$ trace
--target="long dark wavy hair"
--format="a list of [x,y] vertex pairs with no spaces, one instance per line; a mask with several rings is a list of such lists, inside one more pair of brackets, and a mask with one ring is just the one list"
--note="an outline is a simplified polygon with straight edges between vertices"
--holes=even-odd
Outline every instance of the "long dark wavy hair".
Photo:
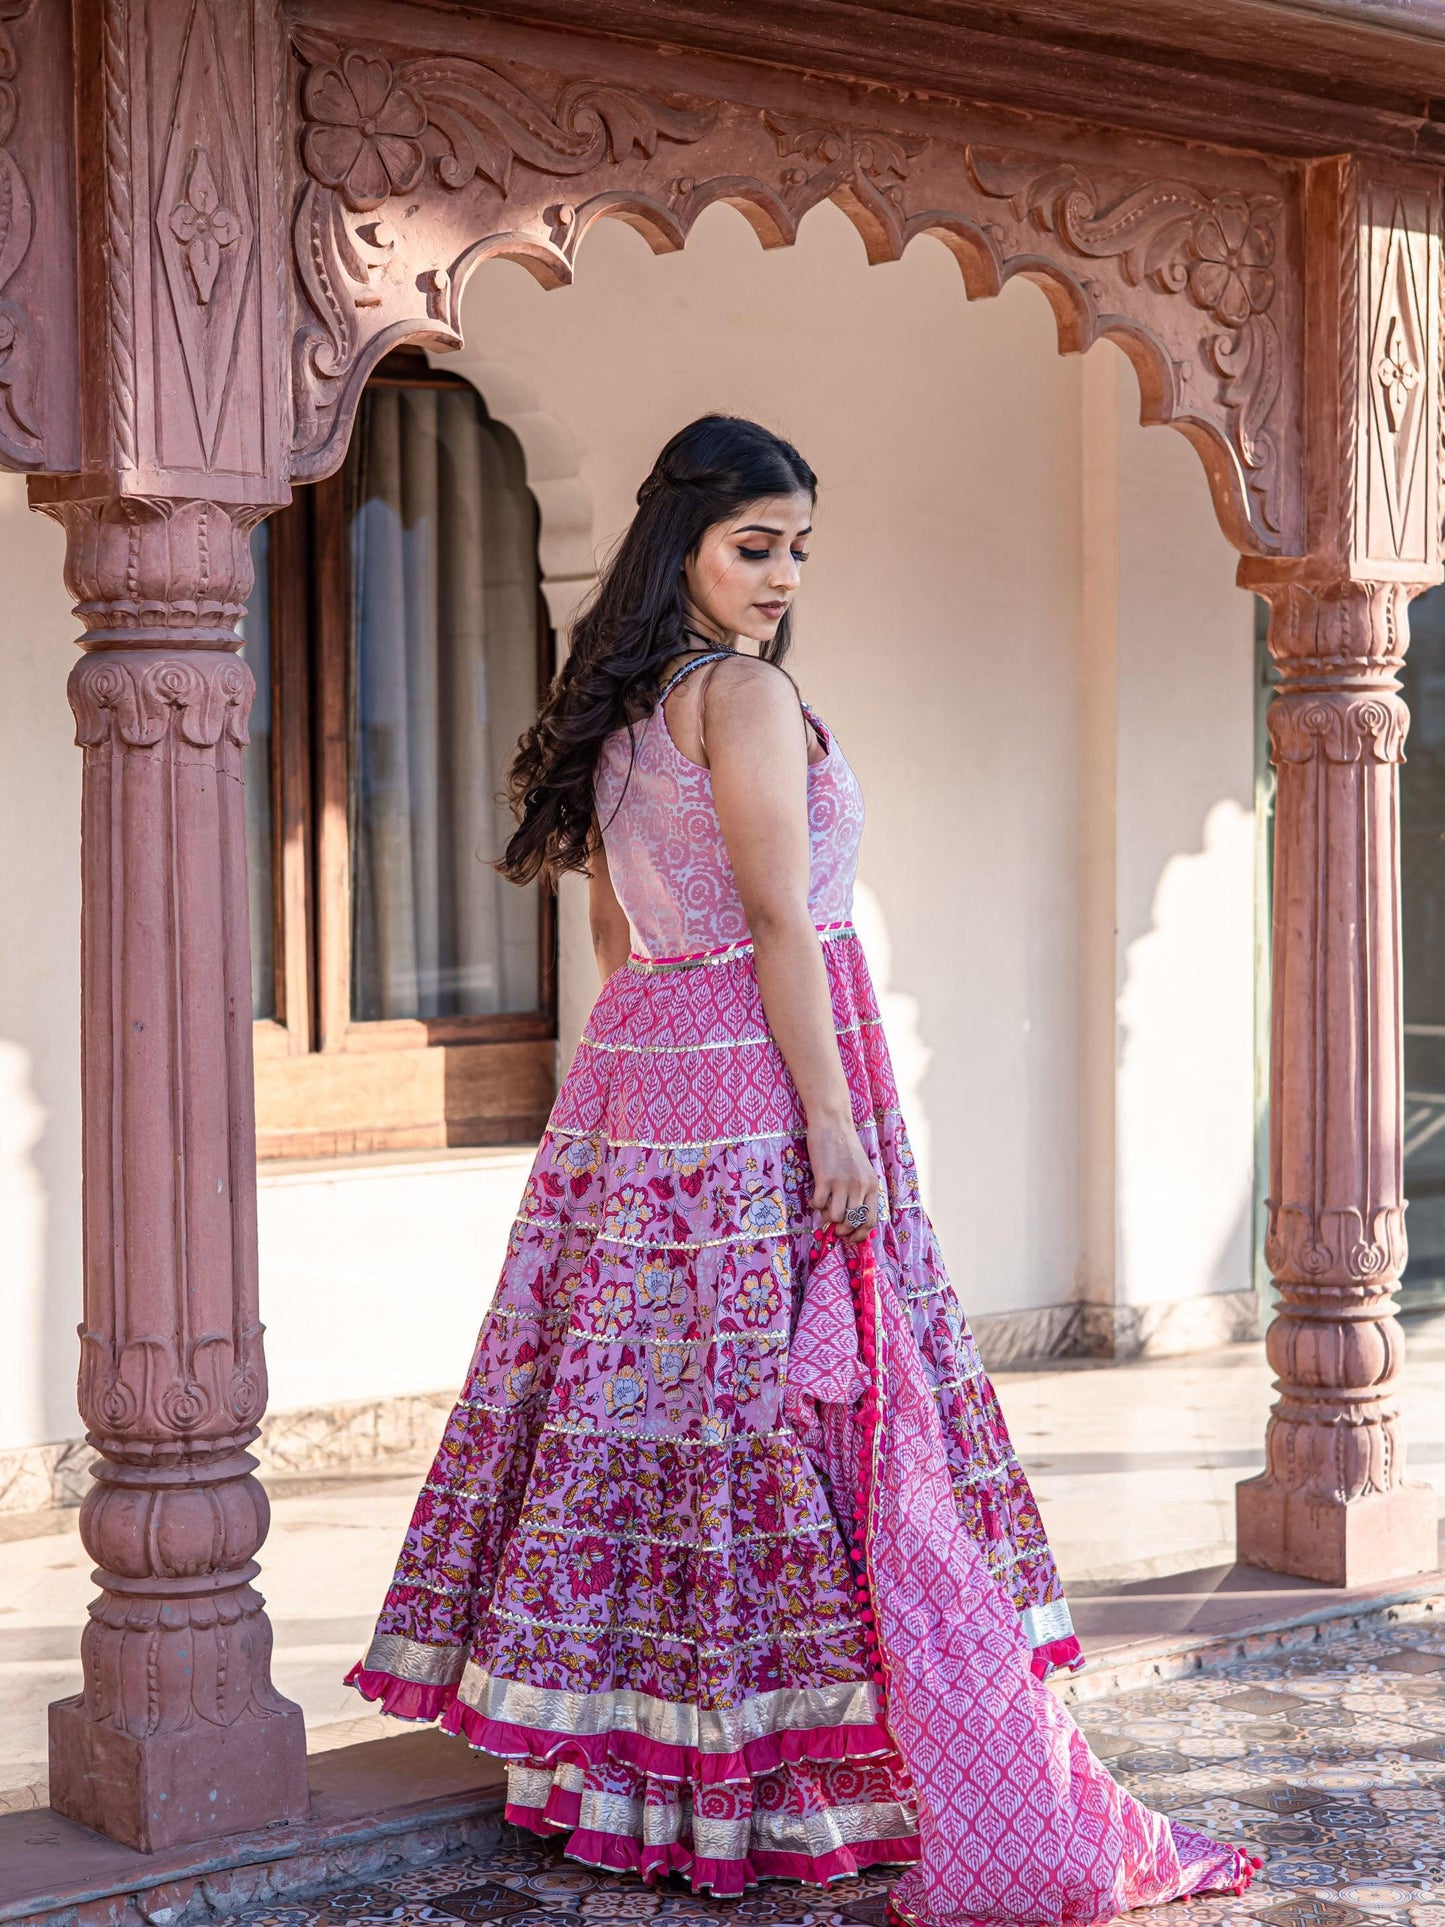
[[[689,424],[669,439],[637,493],[637,512],[602,571],[598,584],[573,626],[569,656],[554,679],[535,724],[523,735],[508,773],[505,793],[519,823],[496,867],[513,882],[552,881],[566,871],[586,871],[594,839],[593,774],[602,742],[614,729],[640,721],[655,706],[658,668],[687,647],[684,565],[697,552],[708,529],[762,498],[817,490],[816,475],[794,447],[754,421],[711,413]],[[791,611],[759,653],[767,660],[781,662],[790,648]]]

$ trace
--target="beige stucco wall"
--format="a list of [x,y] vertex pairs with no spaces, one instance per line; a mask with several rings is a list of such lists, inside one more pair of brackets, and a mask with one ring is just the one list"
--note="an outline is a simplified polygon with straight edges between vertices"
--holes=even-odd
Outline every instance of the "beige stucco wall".
[[809,217],[796,248],[765,253],[737,214],[720,206],[702,219],[683,254],[657,258],[631,229],[604,226],[586,239],[574,287],[548,295],[515,265],[493,263],[475,277],[465,303],[466,354],[485,393],[490,363],[522,373],[571,438],[603,548],[627,519],[636,485],[671,430],[708,407],[755,415],[795,439],[822,479],[822,494],[800,615],[796,673],[860,773],[869,808],[860,874],[860,913],[890,998],[889,1025],[905,1079],[903,1095],[944,1244],[973,1307],[985,1313],[1068,1298],[1076,1259],[1074,977],[1079,364],[1059,358],[1048,306],[1025,286],[970,311],[952,258],[931,242],[871,271],[853,228],[831,207]]
[[[585,239],[573,287],[545,294],[519,266],[489,264],[467,291],[462,368],[521,433],[554,492],[568,469],[582,486],[559,498],[557,570],[574,585],[590,503],[593,545],[604,549],[625,522],[637,482],[668,432],[705,407],[754,414],[795,439],[821,476],[822,494],[802,606],[796,671],[862,775],[868,803],[859,904],[930,1205],[965,1305],[984,1321],[1091,1295],[1101,1303],[1148,1307],[1249,1289],[1253,1079],[1253,654],[1251,617],[1193,451],[1179,436],[1139,428],[1135,377],[1109,344],[1082,361],[1060,359],[1048,306],[1026,285],[970,308],[950,256],[926,242],[894,264],[867,270],[856,233],[832,207],[810,216],[794,249],[763,254],[740,216],[718,207],[698,225],[684,254],[657,259],[630,229],[603,226]],[[574,1037],[592,992],[573,902],[565,1036]],[[1200,1342],[1239,1326],[1233,1313],[1177,1326]],[[1093,1334],[1128,1344],[1141,1320],[1124,1316]],[[1089,930],[1103,931],[1102,965],[1089,957]]]
[[1137,428],[1137,386],[1122,357],[1103,346],[1084,361],[1081,529],[1080,1057],[1080,1297],[1090,1306],[1085,1337],[1098,1346],[1181,1348],[1247,1332],[1257,1310],[1252,1291],[1254,1027],[1254,647],[1250,606],[1233,582],[1233,558],[1207,524],[1199,463],[1181,437]]
[[[576,286],[546,295],[516,266],[489,264],[468,290],[465,368],[521,436],[544,515],[544,554],[554,612],[565,615],[665,434],[705,407],[751,411],[796,438],[824,481],[795,667],[861,774],[869,802],[858,906],[933,1212],[966,1306],[986,1323],[1034,1310],[1045,1338],[1077,1295],[1135,1305],[1247,1290],[1251,1115],[1251,625],[1193,453],[1175,436],[1136,428],[1133,377],[1107,346],[1083,363],[1059,358],[1047,304],[1027,286],[970,308],[951,259],[932,242],[869,271],[856,235],[831,208],[808,218],[796,249],[764,254],[740,219],[721,208],[704,218],[684,255],[658,258],[621,226],[588,237]],[[0,1446],[70,1436],[79,1296],[76,904],[77,764],[63,692],[72,625],[59,579],[59,532],[25,512],[20,482],[0,476],[0,645],[8,676],[0,748],[0,855],[0,1315],[13,1341],[0,1352]],[[262,1174],[263,1303],[276,1405],[293,1409],[455,1385],[490,1290],[526,1155],[457,1155]],[[574,1039],[595,988],[575,890],[567,902],[562,981],[566,1043]]]
[[0,473],[0,683],[0,1013],[0,1332],[0,1448],[75,1433],[76,1326],[80,1315],[78,838],[79,810],[78,756],[65,691],[76,629],[61,580],[62,531],[28,510],[23,478]]

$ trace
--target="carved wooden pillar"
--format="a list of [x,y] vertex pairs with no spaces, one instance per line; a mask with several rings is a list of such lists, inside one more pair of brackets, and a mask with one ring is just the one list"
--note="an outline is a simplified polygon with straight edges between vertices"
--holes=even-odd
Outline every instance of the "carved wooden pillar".
[[1268,1261],[1281,1299],[1266,1344],[1280,1397],[1268,1424],[1266,1472],[1238,1487],[1238,1553],[1243,1562],[1336,1584],[1357,1584],[1434,1568],[1437,1554],[1434,1491],[1406,1479],[1398,1393],[1405,1346],[1392,1301],[1407,1252],[1404,1229],[1398,777],[1408,718],[1397,688],[1412,596],[1439,580],[1439,198],[1434,180],[1403,171],[1377,175],[1347,161],[1316,167],[1307,190],[1307,392],[1313,555],[1287,562],[1243,561],[1240,579],[1270,601],[1270,648],[1281,683],[1268,716],[1277,784]]
[[249,530],[285,496],[285,292],[279,195],[281,40],[273,0],[222,8],[213,0],[81,0],[77,65],[97,91],[80,105],[83,358],[86,403],[84,472],[33,478],[31,499],[67,529],[67,576],[85,632],[69,691],[84,754],[82,875],[85,1290],[78,1402],[98,1458],[80,1526],[100,1586],[83,1639],[84,1692],[51,1708],[51,1802],[56,1810],[142,1849],[156,1849],[303,1815],[307,1799],[303,1720],[270,1684],[270,1627],[252,1582],[269,1515],[250,1453],[267,1390],[257,1300],[250,968],[241,754],[253,689],[235,628],[252,583]]

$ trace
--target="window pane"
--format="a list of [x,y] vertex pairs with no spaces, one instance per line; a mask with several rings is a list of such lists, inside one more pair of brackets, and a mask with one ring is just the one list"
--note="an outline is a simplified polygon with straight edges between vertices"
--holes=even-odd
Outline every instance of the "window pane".
[[250,741],[243,753],[253,986],[253,1017],[259,1019],[275,1017],[273,760],[269,524],[263,521],[251,535],[251,552],[255,570],[255,586],[239,629],[244,641],[242,653],[255,678],[256,692],[249,724]]
[[1403,691],[1411,710],[1407,760],[1401,770],[1402,872],[1404,957],[1405,1181],[1409,1253],[1401,1301],[1406,1307],[1445,1301],[1445,589],[1438,588],[1415,600],[1410,611],[1411,643],[1402,677]]
[[535,513],[515,438],[491,422],[472,390],[378,385],[366,392],[346,471],[352,570],[351,650],[352,1014],[354,1021],[531,1011],[540,1005],[539,892],[505,882],[490,866],[510,834],[512,819],[496,795],[518,736],[535,715],[537,678],[537,579]]

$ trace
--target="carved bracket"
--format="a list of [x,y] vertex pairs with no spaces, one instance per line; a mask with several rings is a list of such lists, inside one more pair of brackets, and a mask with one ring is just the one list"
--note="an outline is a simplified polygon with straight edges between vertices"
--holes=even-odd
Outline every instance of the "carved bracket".
[[[304,456],[323,447],[334,427],[336,403],[354,368],[363,333],[357,311],[380,306],[384,288],[405,283],[405,253],[387,222],[355,226],[346,216],[374,212],[394,196],[411,194],[426,177],[453,193],[480,181],[499,202],[508,199],[517,167],[536,175],[569,178],[656,153],[661,143],[686,144],[701,139],[709,119],[657,102],[634,90],[574,80],[563,85],[549,106],[525,90],[504,68],[473,60],[423,57],[398,64],[357,51],[344,52],[320,35],[300,34],[295,43],[310,63],[304,78],[301,155],[308,176],[294,225],[301,283],[319,325],[300,329],[294,343],[297,473],[307,472]],[[414,279],[429,299],[424,319],[435,321],[449,288],[449,272],[438,264]],[[459,342],[453,328],[438,331]]]
[[1278,292],[1280,201],[1276,196],[1206,191],[1186,181],[1156,180],[1107,202],[1073,163],[1040,169],[1037,159],[970,148],[969,169],[983,193],[1008,203],[1014,218],[1058,239],[1071,254],[1088,260],[1116,262],[1127,288],[1149,286],[1192,305],[1204,318],[1198,336],[1201,360],[1216,378],[1216,397],[1258,521],[1274,537],[1281,532],[1279,444],[1270,427],[1281,388],[1281,342],[1273,312]]

